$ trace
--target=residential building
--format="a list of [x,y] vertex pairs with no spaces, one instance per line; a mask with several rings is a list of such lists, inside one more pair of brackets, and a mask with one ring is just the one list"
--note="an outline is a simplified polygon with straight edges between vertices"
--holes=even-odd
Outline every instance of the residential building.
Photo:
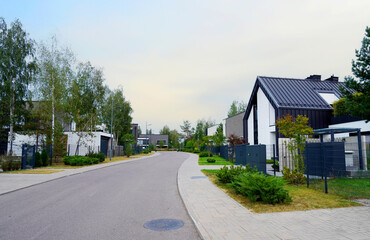
[[168,146],[168,135],[156,134],[141,134],[138,139],[138,141],[137,145],[145,148],[148,147],[148,144],[152,144],[157,147],[160,147],[161,145],[161,140],[163,144],[163,147],[167,148]]
[[225,119],[225,136],[228,137],[233,134],[237,136],[242,138],[244,137],[243,132],[243,120],[245,113],[246,112],[243,112],[230,117],[229,117]]

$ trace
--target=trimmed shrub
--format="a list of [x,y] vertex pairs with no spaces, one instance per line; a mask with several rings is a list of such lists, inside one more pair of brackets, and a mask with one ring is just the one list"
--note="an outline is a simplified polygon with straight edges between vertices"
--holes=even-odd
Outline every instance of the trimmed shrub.
[[101,153],[94,153],[92,152],[87,155],[87,156],[91,158],[96,158],[100,161],[98,162],[104,162],[106,157],[103,153],[99,152]]
[[238,166],[236,167],[232,165],[229,169],[227,166],[225,166],[219,170],[216,174],[216,175],[221,183],[229,183],[233,182],[238,175],[245,173],[256,173],[258,169],[254,168],[253,169],[248,165],[244,166],[246,167]]
[[270,204],[274,204],[288,202],[292,201],[288,191],[283,188],[285,182],[280,178],[270,176],[266,176],[261,173],[244,173],[238,176],[232,184],[233,187],[237,193],[247,197],[253,202],[260,201]]
[[64,164],[74,166],[81,166],[95,164],[97,164],[101,161],[97,158],[93,158],[84,156],[70,156],[63,158],[63,160]]
[[215,163],[217,161],[214,159],[210,158],[206,160],[208,161],[206,162],[211,163]]
[[282,169],[283,179],[285,180],[291,184],[297,185],[304,184],[306,181],[306,177],[296,169],[292,170],[286,167],[284,167],[283,171]]
[[200,150],[198,148],[194,148],[193,153],[200,153]]
[[10,159],[8,160],[3,160],[1,165],[4,172],[6,171],[10,171],[19,170],[21,169],[21,161]]
[[214,156],[213,155],[211,151],[209,156],[208,156],[208,152],[204,151],[199,153],[199,157],[210,157]]
[[38,167],[44,166],[43,165],[43,163],[41,158],[41,154],[39,152],[35,152],[35,166]]
[[41,153],[41,156],[42,166],[47,166],[49,165],[49,161],[48,156],[46,149],[43,149]]

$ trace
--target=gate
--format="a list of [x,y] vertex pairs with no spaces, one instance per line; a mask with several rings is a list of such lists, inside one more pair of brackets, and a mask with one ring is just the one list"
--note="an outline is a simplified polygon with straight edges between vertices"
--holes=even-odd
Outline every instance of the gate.
[[227,160],[228,162],[228,150],[229,152],[228,147],[228,145],[223,145],[225,146],[220,146],[220,157],[221,157]]
[[104,154],[106,157],[108,154],[108,146],[109,138],[104,136],[101,136],[101,143],[100,152]]
[[30,146],[26,144],[23,144],[22,147],[22,169],[30,169],[35,167],[35,146]]
[[324,142],[320,143],[306,143],[305,156],[306,174],[323,177],[326,176],[328,177],[333,176],[337,177],[340,176],[344,176],[346,173],[345,157],[345,153],[344,142]]
[[239,146],[235,146],[235,164],[238,165],[245,165],[249,164],[249,166],[253,168],[256,167],[259,172],[267,173],[266,172],[266,145],[237,145]]

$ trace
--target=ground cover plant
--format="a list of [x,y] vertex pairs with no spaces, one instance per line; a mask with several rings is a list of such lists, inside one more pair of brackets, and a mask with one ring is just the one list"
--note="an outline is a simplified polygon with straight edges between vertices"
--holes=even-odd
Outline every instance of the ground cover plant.
[[233,187],[230,183],[223,183],[219,181],[216,175],[219,170],[202,170],[203,173],[218,187],[232,198],[247,208],[251,211],[255,213],[284,212],[285,211],[297,211],[317,209],[334,208],[348,207],[355,206],[361,206],[361,204],[351,201],[343,197],[331,193],[327,194],[321,191],[316,190],[311,188],[308,188],[304,185],[296,185],[286,184],[282,187],[289,192],[289,196],[292,198],[292,202],[286,202],[274,205],[261,202],[253,202],[247,197],[237,193]]
[[291,202],[292,200],[289,194],[288,190],[284,189],[285,182],[281,178],[277,178],[272,176],[267,176],[261,173],[245,173],[238,175],[232,183],[232,185],[236,193],[248,197],[252,202],[261,201],[264,203],[274,204],[287,202]]
[[[198,162],[199,165],[232,165],[234,164],[230,162],[225,160],[225,159],[218,156],[214,156],[210,157],[206,156],[208,157],[199,157]],[[207,161],[209,159],[213,159],[216,161],[212,163],[211,163]]]

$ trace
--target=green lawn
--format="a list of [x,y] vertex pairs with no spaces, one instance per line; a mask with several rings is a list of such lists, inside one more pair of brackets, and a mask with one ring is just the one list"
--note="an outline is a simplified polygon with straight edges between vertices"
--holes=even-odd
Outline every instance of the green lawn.
[[294,186],[296,185],[285,185],[285,189],[289,190],[289,194],[293,200],[291,203],[277,204],[273,205],[260,202],[251,202],[248,198],[238,194],[236,194],[230,184],[224,184],[220,183],[217,179],[216,174],[218,170],[202,170],[203,173],[218,187],[232,198],[253,212],[258,213],[280,212],[289,211],[297,211],[317,209],[334,208],[348,207],[355,206],[360,206],[360,204],[356,203],[336,194],[326,194],[322,191],[316,190],[311,188],[307,188],[306,185]]
[[[370,178],[339,178],[335,179],[328,179],[328,193],[332,193],[343,197],[348,199],[359,198],[365,198],[370,199]],[[318,179],[310,179],[310,187],[316,189],[320,191],[325,191],[325,184],[324,180]]]
[[[225,160],[225,159],[218,156],[214,156],[212,157],[200,157],[198,161],[198,164],[201,165],[232,165],[234,164],[230,162]],[[213,163],[208,163],[207,160],[208,159],[214,159],[217,161]]]

